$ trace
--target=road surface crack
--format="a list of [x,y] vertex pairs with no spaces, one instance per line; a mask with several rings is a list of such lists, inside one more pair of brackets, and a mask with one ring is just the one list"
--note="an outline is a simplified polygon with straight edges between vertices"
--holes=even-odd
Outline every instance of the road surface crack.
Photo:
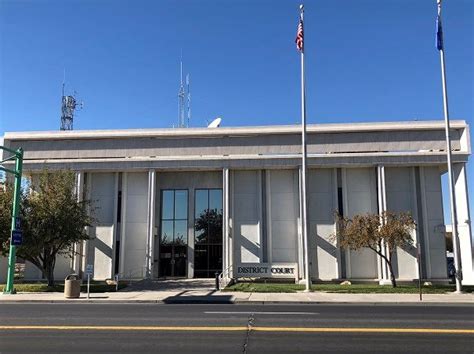
[[249,342],[250,333],[255,320],[253,312],[248,318],[246,335],[243,347],[243,353],[247,353],[247,350]]

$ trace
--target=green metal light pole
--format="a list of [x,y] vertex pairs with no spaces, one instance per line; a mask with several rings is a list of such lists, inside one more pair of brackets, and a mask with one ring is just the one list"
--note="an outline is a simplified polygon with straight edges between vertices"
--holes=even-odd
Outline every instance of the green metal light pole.
[[[2,149],[9,152],[15,155],[0,162],[11,160],[13,156],[16,160],[15,165],[15,170],[10,170],[0,166],[0,169],[13,174],[15,176],[13,204],[12,221],[11,227],[12,231],[16,231],[16,220],[18,216],[20,208],[21,186],[22,169],[23,159],[23,150],[24,149],[20,148],[16,151],[8,149],[4,147],[0,147]],[[16,259],[16,247],[13,243],[12,235],[11,233],[10,240],[10,245],[8,263],[7,283],[3,293],[8,294],[15,294],[14,285],[14,278]]]

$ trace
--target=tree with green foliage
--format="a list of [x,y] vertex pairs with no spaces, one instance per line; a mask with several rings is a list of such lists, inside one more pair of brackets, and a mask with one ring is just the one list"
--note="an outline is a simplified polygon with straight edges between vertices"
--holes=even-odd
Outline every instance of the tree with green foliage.
[[[54,271],[57,255],[73,257],[73,244],[90,239],[85,227],[90,226],[93,221],[88,212],[89,200],[79,201],[75,190],[75,174],[71,171],[45,171],[40,174],[38,184],[33,189],[32,193],[23,195],[21,206],[23,241],[22,245],[17,248],[17,255],[38,267],[46,278],[49,286],[54,285]],[[2,212],[0,216],[0,225],[5,225],[5,215],[11,215],[11,203],[6,202],[8,193],[7,191],[0,202],[10,206],[8,211]],[[8,242],[9,234],[2,231],[0,235],[2,243]],[[5,255],[9,248],[2,247],[2,251]]]
[[337,230],[334,236],[341,248],[353,250],[359,250],[363,248],[369,248],[382,258],[386,263],[390,272],[391,282],[393,287],[397,287],[392,261],[397,247],[406,248],[412,246],[413,242],[411,232],[416,229],[416,224],[410,213],[404,212],[397,213],[386,211],[382,215],[374,214],[355,215],[353,218],[346,218],[336,213],[337,225]]
[[8,254],[9,242],[11,230],[12,217],[13,195],[13,188],[10,183],[5,183],[5,185],[0,188],[0,254],[4,255]]

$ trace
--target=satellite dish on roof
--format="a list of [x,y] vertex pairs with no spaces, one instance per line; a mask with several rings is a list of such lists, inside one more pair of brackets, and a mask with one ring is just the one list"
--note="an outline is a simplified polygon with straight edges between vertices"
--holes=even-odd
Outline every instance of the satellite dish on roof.
[[219,117],[215,119],[208,125],[208,128],[218,128],[220,126],[222,119]]

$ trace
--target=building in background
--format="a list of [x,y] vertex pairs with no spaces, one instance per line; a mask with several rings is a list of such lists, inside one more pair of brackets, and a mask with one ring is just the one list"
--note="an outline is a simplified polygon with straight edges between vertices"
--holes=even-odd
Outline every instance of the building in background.
[[[72,260],[58,260],[56,270],[58,277],[73,271],[84,271],[87,264],[94,265],[94,279],[112,278],[116,274],[128,279],[181,277],[213,277],[217,271],[225,278],[248,277],[290,278],[300,282],[305,278],[300,216],[301,140],[300,126],[266,126],[260,127],[72,131],[5,133],[4,146],[14,149],[24,147],[24,172],[33,178],[42,169],[70,169],[77,172],[77,186],[81,196],[94,200],[96,223],[89,231],[93,239],[77,247],[81,254]],[[314,281],[338,281],[344,279],[389,283],[389,274],[380,258],[371,250],[343,251],[332,240],[335,229],[334,211],[350,216],[360,213],[380,213],[386,210],[411,212],[419,226],[413,234],[413,247],[396,251],[395,272],[399,281],[418,280],[417,245],[421,247],[421,278],[433,281],[448,282],[441,176],[446,170],[444,123],[440,121],[414,122],[330,124],[308,125],[308,175],[307,180],[311,275]],[[469,130],[465,121],[452,121],[451,126],[456,190],[459,218],[459,234],[465,284],[474,284],[466,172],[466,165],[470,152]],[[42,275],[32,264],[26,264],[26,278],[37,279]]]

